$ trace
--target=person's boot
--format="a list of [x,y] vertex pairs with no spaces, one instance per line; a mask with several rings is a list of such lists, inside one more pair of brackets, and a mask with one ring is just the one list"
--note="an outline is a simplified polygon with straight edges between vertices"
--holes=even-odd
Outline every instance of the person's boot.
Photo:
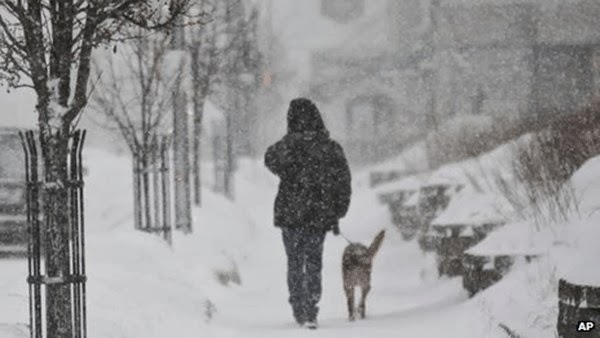
[[316,305],[313,305],[308,308],[306,312],[307,312],[307,319],[305,324],[304,327],[313,330],[318,328],[317,314],[319,309]]
[[305,323],[304,326],[305,327],[308,329],[314,330],[318,328],[318,323],[316,319],[314,320],[310,320]]
[[293,311],[294,316],[296,323],[300,326],[304,326],[304,325],[307,321],[304,311],[297,309],[294,308]]

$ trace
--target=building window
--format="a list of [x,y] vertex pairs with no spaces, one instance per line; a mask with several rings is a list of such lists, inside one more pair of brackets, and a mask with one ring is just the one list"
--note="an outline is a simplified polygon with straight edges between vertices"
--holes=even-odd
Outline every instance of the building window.
[[345,23],[349,22],[358,18],[363,14],[364,10],[364,0],[321,0],[321,11],[322,15],[326,16],[336,21],[341,23]]
[[580,109],[589,99],[592,95],[593,89],[593,70],[592,59],[593,47],[584,45],[580,46],[562,45],[555,46],[540,46],[534,49],[534,65],[532,101],[532,114],[545,114],[553,112],[564,113]]
[[347,105],[347,115],[346,117],[347,129],[351,134],[353,138],[369,140],[376,138],[383,138],[388,137],[394,124],[393,107],[393,103],[387,96],[381,95],[361,95],[349,101]]

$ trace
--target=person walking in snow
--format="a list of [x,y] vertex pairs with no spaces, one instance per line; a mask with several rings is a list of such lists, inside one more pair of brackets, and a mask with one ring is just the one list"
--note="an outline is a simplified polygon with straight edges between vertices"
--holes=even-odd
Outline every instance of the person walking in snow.
[[328,231],[339,234],[339,219],[345,216],[350,203],[351,191],[351,176],[348,164],[342,148],[337,142],[331,139],[319,111],[313,102],[305,98],[291,100],[287,115],[287,133],[283,138],[268,148],[265,157],[265,166],[281,179],[274,207],[274,226],[281,228],[287,259],[287,281],[289,292],[289,299],[296,322],[301,325],[313,329],[317,328],[318,303],[322,292],[321,279],[323,244]]

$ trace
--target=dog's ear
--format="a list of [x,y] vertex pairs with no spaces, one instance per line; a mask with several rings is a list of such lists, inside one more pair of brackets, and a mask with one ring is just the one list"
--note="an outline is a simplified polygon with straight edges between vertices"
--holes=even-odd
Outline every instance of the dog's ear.
[[369,258],[372,259],[381,247],[385,234],[385,230],[381,230],[374,239],[370,246],[369,245],[368,252]]

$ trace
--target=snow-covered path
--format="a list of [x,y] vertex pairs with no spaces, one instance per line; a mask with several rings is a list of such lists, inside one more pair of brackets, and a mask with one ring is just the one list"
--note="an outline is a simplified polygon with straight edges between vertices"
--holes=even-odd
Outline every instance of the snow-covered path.
[[[179,236],[173,252],[157,237],[133,231],[129,222],[113,227],[112,219],[126,214],[128,193],[117,190],[130,186],[125,182],[114,191],[90,177],[88,206],[103,206],[97,210],[88,209],[91,220],[102,220],[108,224],[92,223],[88,238],[90,278],[88,294],[90,337],[165,337],[169,331],[176,337],[306,337],[422,337],[469,338],[504,337],[493,335],[474,300],[467,300],[459,279],[436,279],[434,262],[423,255],[416,244],[405,242],[390,224],[387,209],[377,203],[375,196],[369,189],[356,187],[348,216],[341,223],[342,233],[351,240],[369,243],[380,229],[388,229],[383,245],[374,262],[373,286],[367,302],[367,319],[350,323],[347,319],[340,267],[342,252],[347,243],[342,237],[328,236],[325,243],[323,278],[323,296],[320,305],[320,330],[312,331],[298,328],[293,320],[287,300],[286,277],[286,261],[280,231],[272,226],[273,199],[276,192],[276,181],[262,166],[248,165],[236,184],[236,210],[231,210],[232,204],[207,196],[204,213],[199,214],[195,235],[185,239]],[[26,337],[27,308],[26,261],[0,260],[0,267],[0,338]],[[225,249],[235,253],[243,285],[224,288],[211,281],[206,269],[213,258],[208,250]],[[209,324],[204,322],[203,296],[216,305],[217,312]],[[109,162],[113,168],[117,162],[123,164],[122,171],[128,170],[127,162],[115,159]],[[93,172],[104,172],[109,169],[96,167]],[[207,241],[216,241],[214,246],[207,245]],[[103,159],[108,155],[101,154],[96,157]],[[108,214],[100,212],[104,209],[111,210]],[[123,174],[114,177],[129,177]]]
[[459,279],[449,279],[438,280],[432,276],[433,265],[420,251],[415,243],[406,243],[389,224],[387,210],[378,205],[373,194],[366,190],[355,192],[351,210],[341,225],[342,231],[351,240],[369,243],[380,228],[387,228],[385,243],[375,260],[373,275],[373,287],[367,302],[367,319],[350,323],[346,319],[345,297],[343,293],[340,263],[343,249],[347,243],[343,238],[328,235],[325,245],[323,276],[323,296],[320,306],[320,329],[314,332],[298,328],[293,320],[287,300],[285,277],[286,262],[280,231],[272,226],[272,192],[260,193],[255,186],[251,191],[240,191],[240,204],[246,208],[249,216],[257,227],[266,227],[258,231],[260,237],[255,239],[256,247],[252,249],[249,259],[240,269],[244,278],[242,286],[233,288],[231,293],[223,293],[219,299],[212,298],[219,306],[219,314],[213,323],[230,333],[232,337],[333,337],[482,337],[483,323],[479,322],[468,304]]

